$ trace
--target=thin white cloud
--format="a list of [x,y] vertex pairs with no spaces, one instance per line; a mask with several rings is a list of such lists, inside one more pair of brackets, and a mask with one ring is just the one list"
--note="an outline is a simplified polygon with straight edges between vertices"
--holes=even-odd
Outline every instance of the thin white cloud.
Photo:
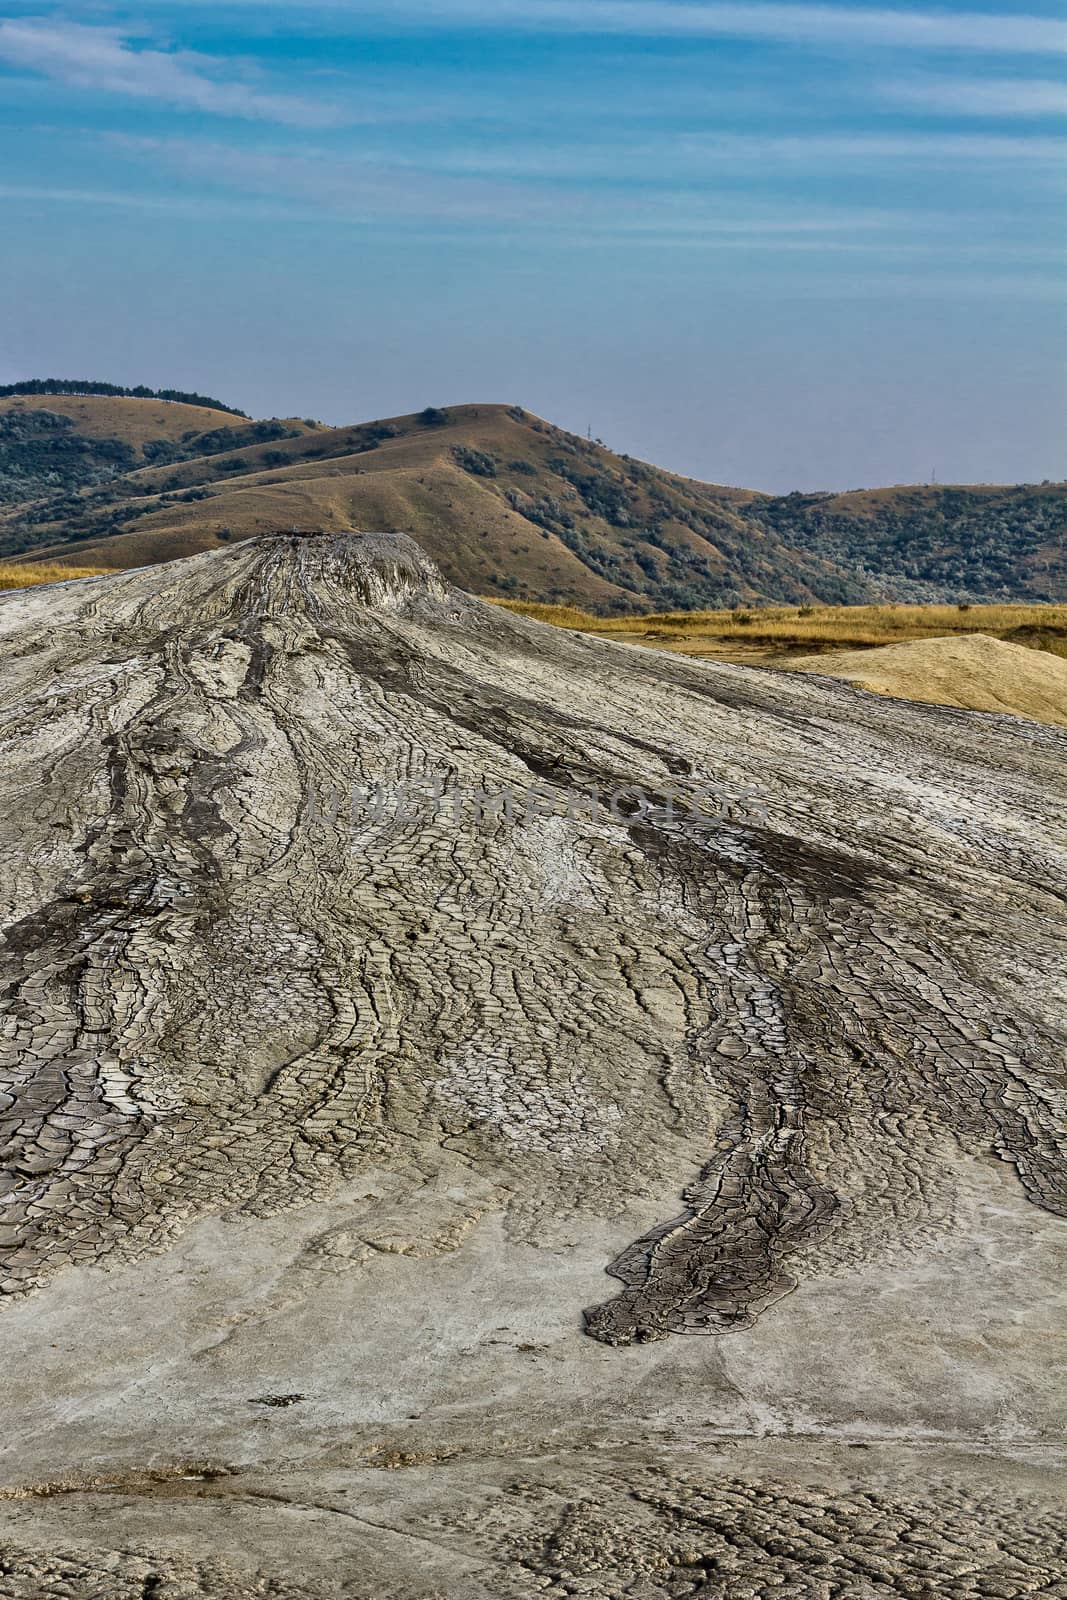
[[73,23],[62,19],[11,19],[0,22],[0,60],[12,68],[39,75],[69,86],[115,97],[142,99],[204,113],[308,127],[323,127],[339,121],[336,109],[315,100],[273,93],[224,75],[224,64],[206,55],[134,47],[114,28]]
[[[572,0],[391,0],[384,7],[379,0],[289,0],[290,7],[306,15],[318,14],[331,28],[394,29],[408,23],[485,29],[599,33],[618,35],[751,38],[820,46],[886,46],[905,49],[1044,55],[1067,51],[1067,29],[1059,18],[1039,15],[796,3],[750,3],[741,0]],[[228,0],[228,4],[259,8],[263,0]],[[180,0],[185,5],[217,4],[217,0]]]
[[[112,133],[106,142],[115,152],[163,166],[187,179],[234,187],[248,194],[280,196],[303,203],[308,209],[356,222],[427,219],[464,221],[489,220],[516,212],[517,186],[476,175],[449,176],[390,160],[387,153],[369,151],[346,154],[306,146],[250,149],[215,140],[146,137]],[[521,202],[521,214],[539,213],[549,217],[562,208],[555,192]],[[576,198],[571,207],[578,215],[580,203]]]
[[765,179],[791,175],[783,152],[810,171],[837,170],[845,157],[863,148],[865,160],[882,162],[894,171],[905,148],[932,160],[947,148],[953,161],[966,169],[985,159],[1014,171],[1020,153],[1037,144],[1049,158],[1060,153],[1057,141],[987,138],[849,140],[724,139],[714,151],[700,150],[698,182],[671,161],[672,183],[605,188],[594,173],[571,170],[566,185],[512,177],[506,170],[432,166],[390,158],[388,150],[341,154],[324,148],[250,149],[212,140],[108,136],[109,148],[140,165],[162,166],[184,179],[307,208],[308,213],[359,223],[399,222],[537,228],[539,236],[556,231],[602,238],[608,233],[670,237],[699,236],[704,242],[768,244],[790,238],[794,248],[834,247],[850,234],[882,239],[889,247],[910,235],[914,243],[932,247],[939,237],[958,250],[961,228],[985,239],[989,221],[921,209],[910,212],[861,204],[830,207],[757,197],[753,189],[739,206],[735,181],[739,173]]
[[417,8],[436,17],[469,16],[506,23],[619,33],[731,36],[834,45],[881,45],[905,48],[1034,53],[1061,52],[1067,47],[1067,31],[1058,19],[1037,16],[917,11],[806,4],[681,3],[677,0],[513,0],[491,5],[474,0],[414,0]]
[[200,221],[206,217],[233,218],[236,206],[241,216],[256,219],[298,221],[305,219],[306,214],[295,208],[247,201],[235,202],[232,196],[210,201],[194,195],[156,195],[143,192],[64,187],[60,185],[0,183],[0,201],[86,206],[93,209],[107,207],[146,212],[173,214]]
[[1028,119],[1067,116],[1067,82],[1059,80],[1020,78],[996,78],[964,79],[930,75],[886,84],[881,91],[892,102],[937,114],[996,119]]
[[892,166],[913,165],[934,167],[983,165],[1028,168],[1045,166],[1062,167],[1064,160],[1063,142],[1053,137],[977,133],[939,134],[935,133],[891,134],[844,133],[828,135],[765,136],[761,135],[689,135],[682,147],[740,163],[759,161],[774,162],[784,174],[793,169],[815,170],[823,168],[845,169],[880,164]]
[[674,183],[686,185],[733,173],[788,178],[797,174],[899,168],[1013,167],[1021,172],[1065,168],[1063,143],[1055,137],[1020,133],[863,132],[772,134],[700,131],[683,133],[670,132],[612,143],[576,142],[471,143],[456,141],[416,155],[382,151],[379,158],[400,170],[416,168],[445,176],[570,184],[582,181],[636,182],[662,189],[666,172]]

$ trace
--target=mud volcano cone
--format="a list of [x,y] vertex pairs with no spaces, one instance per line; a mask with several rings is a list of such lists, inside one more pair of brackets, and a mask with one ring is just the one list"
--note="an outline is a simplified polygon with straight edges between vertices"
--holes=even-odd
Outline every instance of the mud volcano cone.
[[[74,1270],[84,1353],[107,1326],[132,1329],[122,1372],[168,1371],[151,1306],[173,1295],[220,1373],[210,1408],[163,1432],[138,1461],[298,1459],[310,1407],[327,1392],[348,1433],[321,1419],[335,1462],[367,1428],[416,1428],[429,1393],[405,1391],[373,1341],[400,1340],[416,1388],[464,1315],[482,1330],[446,1358],[458,1384],[476,1346],[507,1345],[537,1391],[558,1440],[577,1416],[595,1421],[605,1385],[652,1382],[651,1352],[597,1348],[667,1341],[693,1415],[714,1391],[708,1426],[751,1383],[746,1351],[772,1349],[821,1305],[828,1339],[854,1280],[896,1295],[914,1260],[957,1248],[985,1192],[1015,1218],[1064,1211],[1052,986],[1061,966],[1053,785],[1066,747],[1055,729],[868,696],[842,684],[642,652],[539,625],[452,589],[412,541],[382,534],[271,534],[184,561],[0,598],[0,845],[5,1143],[2,1283],[13,1328],[64,1328]],[[514,1332],[522,1273],[555,1320],[571,1377],[553,1390],[548,1355]],[[188,1305],[168,1264],[206,1239],[229,1287]],[[103,1408],[95,1460],[131,1466],[131,1438]],[[275,1331],[233,1394],[225,1375],[260,1318]],[[136,1282],[158,1285],[110,1321],[103,1308]],[[435,1435],[437,1445],[478,1403],[467,1392]],[[34,1458],[41,1473],[62,1470],[49,1433]],[[734,1348],[742,1364],[726,1390],[713,1375]],[[354,1420],[345,1407],[367,1382],[376,1396]],[[646,1398],[619,1412],[632,1440]],[[288,1443],[250,1445],[284,1424]],[[996,1273],[976,1243],[973,1273]]]

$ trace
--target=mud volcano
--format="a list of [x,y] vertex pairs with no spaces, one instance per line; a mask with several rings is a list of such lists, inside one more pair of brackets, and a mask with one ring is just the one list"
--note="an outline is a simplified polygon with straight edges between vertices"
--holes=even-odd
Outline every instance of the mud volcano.
[[1063,1156],[1064,732],[1014,719],[883,700],[828,681],[692,662],[544,628],[451,589],[413,543],[393,536],[284,534],[168,565],[0,598],[0,846],[4,1181],[0,1342],[9,1379],[1,1596],[497,1596],[687,1597],[1061,1594],[1063,1524],[1045,1507],[1060,1449],[1053,1358],[1067,1194]]

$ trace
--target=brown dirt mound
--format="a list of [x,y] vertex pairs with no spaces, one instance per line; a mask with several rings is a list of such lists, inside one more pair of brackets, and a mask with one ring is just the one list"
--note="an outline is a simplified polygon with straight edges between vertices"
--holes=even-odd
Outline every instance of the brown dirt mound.
[[969,709],[1008,713],[1060,726],[1067,726],[1067,661],[1053,654],[1002,641],[980,633],[962,637],[945,637],[907,642],[869,649],[830,652],[794,658],[787,668],[842,678],[865,690],[902,698]]

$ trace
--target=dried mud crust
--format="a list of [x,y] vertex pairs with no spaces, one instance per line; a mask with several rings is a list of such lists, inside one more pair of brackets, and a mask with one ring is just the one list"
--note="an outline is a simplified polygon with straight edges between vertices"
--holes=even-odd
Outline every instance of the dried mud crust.
[[549,1597],[580,1595],[592,1600],[760,1600],[880,1600],[898,1596],[918,1600],[1020,1600],[1025,1595],[1060,1600],[1067,1592],[1067,1516],[1041,1515],[945,1485],[926,1501],[907,1501],[860,1492],[844,1494],[739,1478],[709,1480],[650,1469],[610,1492],[566,1501],[536,1485],[517,1483],[509,1492],[538,1524],[501,1540],[501,1551],[542,1582],[537,1592]]
[[189,1559],[171,1552],[150,1554],[133,1551],[93,1552],[72,1550],[46,1554],[0,1545],[0,1600],[317,1600],[316,1591],[265,1575],[241,1573],[223,1558]]
[[[269,1493],[243,1487],[239,1479],[216,1486],[215,1509],[248,1509],[283,1519],[299,1511],[312,1518],[312,1536],[337,1559],[331,1572],[294,1580],[298,1553],[285,1563],[289,1573],[243,1570],[226,1557],[199,1558],[151,1540],[109,1549],[106,1533],[96,1549],[64,1548],[48,1553],[0,1543],[0,1600],[343,1600],[518,1600],[575,1596],[593,1600],[990,1600],[1062,1600],[1067,1593],[1067,1515],[986,1487],[978,1493],[953,1481],[934,1481],[919,1499],[857,1488],[848,1490],[631,1463],[625,1473],[559,1474],[544,1466],[535,1478],[507,1478],[473,1510],[450,1511],[446,1492],[386,1521],[363,1517],[358,1500],[322,1491],[308,1499],[280,1490]],[[394,1574],[387,1591],[369,1573],[376,1566],[374,1540],[385,1538]],[[440,1573],[451,1564],[466,1575],[442,1583]],[[360,1540],[370,1539],[369,1562],[360,1557]]]
[[[636,652],[533,625],[450,590],[410,540],[373,535],[275,536],[177,564],[0,600],[0,1029],[4,1165],[0,1289],[21,1295],[64,1266],[162,1249],[191,1219],[220,1212],[266,1215],[326,1194],[373,1163],[420,1175],[445,1145],[496,1185],[514,1232],[535,1240],[562,1215],[611,1215],[687,1164],[693,1175],[673,1220],[659,1220],[610,1266],[622,1292],[586,1313],[587,1331],[608,1344],[743,1329],[806,1275],[887,1257],[953,1224],[945,1146],[1010,1163],[1033,1204],[1064,1214],[1062,1015],[1052,1007],[1063,964],[1064,856],[1056,829],[1067,737],[1051,729],[869,699],[837,686]],[[351,788],[442,785],[446,801],[539,783],[556,811],[542,816],[520,797],[514,819],[349,813]],[[569,790],[642,791],[596,819],[565,815]],[[702,785],[695,808],[665,802],[680,781]]]

